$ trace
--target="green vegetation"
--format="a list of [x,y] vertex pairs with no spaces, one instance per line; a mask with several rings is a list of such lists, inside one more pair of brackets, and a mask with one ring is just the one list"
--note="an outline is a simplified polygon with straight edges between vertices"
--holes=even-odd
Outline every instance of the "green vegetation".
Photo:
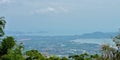
[[[0,60],[119,60],[120,58],[120,44],[119,39],[120,41],[120,35],[118,35],[113,38],[113,42],[115,42],[117,49],[116,49],[112,47],[108,44],[103,44],[101,47],[102,54],[101,52],[101,54],[97,54],[91,55],[87,53],[85,53],[78,55],[74,55],[67,57],[50,56],[46,56],[41,53],[37,50],[29,50],[25,52],[23,52],[24,47],[23,44],[24,43],[16,44],[16,43],[14,38],[10,36],[9,36],[2,38],[1,37],[0,48]],[[3,18],[2,16],[0,19],[0,36],[2,37],[4,36],[4,32],[3,30],[5,26],[5,22],[6,23],[4,19]]]

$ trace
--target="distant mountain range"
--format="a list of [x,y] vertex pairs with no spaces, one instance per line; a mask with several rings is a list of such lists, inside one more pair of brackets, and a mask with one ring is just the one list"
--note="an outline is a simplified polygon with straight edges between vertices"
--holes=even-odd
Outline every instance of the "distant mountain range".
[[[6,31],[6,33],[7,35],[12,35],[12,36],[36,36],[35,34],[39,34],[40,36],[39,37],[44,37],[44,38],[47,37],[47,38],[66,38],[66,39],[79,39],[80,37],[81,39],[92,39],[92,38],[96,38],[97,39],[97,38],[111,38],[115,36],[118,34],[117,32],[93,32],[93,33],[86,33],[81,35],[68,35],[68,36],[41,36],[40,34],[43,34],[48,32],[41,31],[41,32],[17,32],[17,31],[16,32],[15,31],[13,32],[13,31]],[[37,35],[38,36],[38,35]]]
[[86,33],[79,36],[79,38],[112,38],[118,34],[117,32],[105,32],[107,33],[101,32],[95,32],[91,33]]

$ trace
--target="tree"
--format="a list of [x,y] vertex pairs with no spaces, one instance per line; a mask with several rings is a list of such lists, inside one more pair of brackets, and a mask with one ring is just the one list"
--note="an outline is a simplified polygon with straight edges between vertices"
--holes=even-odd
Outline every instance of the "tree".
[[95,55],[91,55],[90,58],[93,60],[101,60],[101,57],[97,54],[93,54]]
[[106,60],[112,60],[114,56],[113,54],[115,53],[115,49],[109,46],[111,45],[108,44],[103,44],[101,48],[102,50],[102,58]]
[[10,36],[5,38],[4,38],[1,43],[0,50],[0,56],[5,55],[3,54],[7,54],[8,50],[13,48],[16,44],[14,38]]
[[[0,60],[25,60],[22,54],[22,50],[20,50],[24,47],[23,46],[22,44],[18,45],[16,43],[13,37],[11,36],[7,36],[9,37],[6,37],[0,40],[2,40],[0,43]],[[3,29],[5,28],[6,20],[5,22],[4,17],[0,17],[0,37],[3,37],[4,36],[4,32]]]
[[13,49],[8,49],[8,50],[7,54],[3,55],[1,58],[1,60],[25,60],[25,59],[22,54],[23,45],[21,43],[20,45],[16,45]]
[[68,60],[68,58],[64,57],[63,57],[59,60]]
[[13,51],[15,50],[9,50],[7,54],[3,55],[1,58],[1,60],[25,60],[25,58],[20,54],[16,53],[17,50]]
[[0,17],[0,37],[4,36],[4,34],[5,34],[3,30],[5,28],[6,20],[5,22],[4,17]]
[[60,60],[60,58],[54,55],[52,56],[51,56],[47,59],[50,60]]
[[38,50],[30,50],[25,52],[27,53],[25,54],[26,56],[26,60],[45,60],[45,58],[41,53],[40,54]]
[[86,53],[78,55],[76,55],[69,56],[69,58],[71,58],[75,60],[91,60],[92,59],[90,55]]

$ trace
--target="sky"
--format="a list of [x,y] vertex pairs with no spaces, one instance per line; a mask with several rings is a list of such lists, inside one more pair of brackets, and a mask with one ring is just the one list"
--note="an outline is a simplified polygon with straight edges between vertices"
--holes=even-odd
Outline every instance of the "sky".
[[120,27],[120,0],[0,0],[0,16],[5,16],[5,20],[7,21],[6,28],[6,30],[14,31],[37,32],[43,31],[49,33],[47,34],[60,35],[80,34],[94,32],[98,31],[105,32],[117,32]]

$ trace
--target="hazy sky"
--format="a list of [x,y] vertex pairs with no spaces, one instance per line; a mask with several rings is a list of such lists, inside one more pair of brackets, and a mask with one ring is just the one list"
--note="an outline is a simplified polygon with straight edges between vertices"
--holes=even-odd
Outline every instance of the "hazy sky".
[[46,31],[51,34],[80,34],[85,33],[98,31],[107,32],[116,32],[120,26],[120,0],[0,0],[0,16],[5,16],[7,21],[6,30],[17,31]]

